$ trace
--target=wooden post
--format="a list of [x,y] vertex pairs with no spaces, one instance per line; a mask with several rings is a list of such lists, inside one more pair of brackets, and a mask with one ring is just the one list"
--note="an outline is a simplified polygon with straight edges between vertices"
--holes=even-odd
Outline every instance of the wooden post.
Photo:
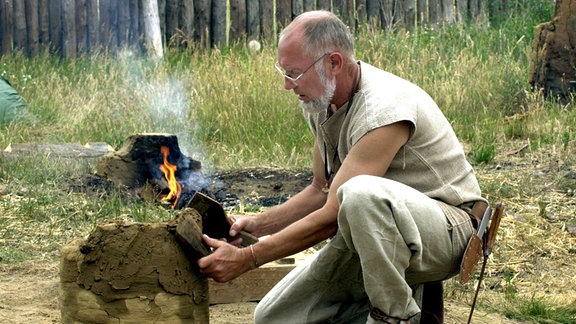
[[[303,13],[303,0],[292,0],[292,17],[294,18]],[[339,0],[335,0],[333,1],[337,1]]]
[[356,3],[356,9],[355,7],[356,15],[356,21],[357,26],[359,26],[367,23],[367,21],[366,0],[357,0]]
[[130,2],[125,0],[117,1],[117,27],[115,30],[118,36],[118,47],[124,49],[129,47],[129,40],[131,21]]
[[49,9],[48,0],[39,0],[38,4],[39,24],[39,43],[41,47],[45,47],[49,45],[50,40],[49,27]]
[[247,28],[246,32],[249,39],[260,39],[261,30],[260,25],[261,25],[260,14],[260,2],[257,0],[253,1],[247,1],[246,3],[247,25],[246,23]]
[[165,39],[166,33],[166,0],[157,0],[158,8],[159,21],[161,34],[163,38],[164,39]]
[[380,7],[381,5],[379,0],[366,0],[366,6],[368,22],[369,24],[372,28],[377,29],[381,26],[380,13],[381,8]]
[[100,49],[101,45],[100,41],[99,26],[100,17],[96,1],[90,0],[86,2],[87,29],[87,41],[86,45],[87,47],[87,51],[92,53]]
[[394,26],[394,20],[395,18],[393,13],[394,11],[394,5],[393,0],[382,0],[380,1],[381,5],[380,9],[382,13],[383,22],[382,20],[382,27],[387,29],[388,30],[392,30]]
[[155,59],[159,59],[163,58],[162,37],[160,31],[160,20],[158,12],[158,5],[157,0],[142,0],[143,19],[145,42],[145,46],[149,53],[151,57]]
[[451,24],[455,22],[454,8],[453,7],[454,5],[453,0],[441,0],[441,5],[443,16],[442,14],[443,23],[449,23]]
[[[429,4],[429,24],[434,27],[438,25],[441,21],[441,10],[440,1],[430,1]],[[470,1],[474,1],[476,0],[472,0]]]
[[[313,10],[315,10],[314,2],[316,2],[313,0],[304,0],[303,3],[303,11],[305,12]],[[349,0],[352,1],[354,0]]]
[[481,0],[470,0],[468,1],[469,7],[469,19],[472,21],[476,21],[476,19],[479,15],[479,7],[480,9],[479,1]]
[[350,29],[354,30],[356,27],[356,20],[355,5],[355,1],[353,0],[346,0],[345,5],[346,3],[346,12],[347,22],[346,22]]
[[142,28],[141,19],[142,15],[141,6],[141,0],[130,0],[129,5],[130,15],[129,38],[128,42],[131,47],[137,47],[141,45],[142,37]]
[[230,34],[230,42],[234,42],[239,41],[245,38],[246,32],[246,0],[230,0],[230,19],[231,23]]
[[404,4],[404,9],[403,7],[404,15],[404,23],[405,27],[408,31],[412,31],[415,29],[417,20],[417,15],[416,0],[406,0]]
[[75,7],[74,0],[62,0],[62,30],[63,32],[62,53],[64,57],[74,57],[77,55],[76,46],[76,40],[75,13]]
[[17,49],[27,51],[27,31],[25,11],[25,5],[24,1],[20,0],[15,0],[13,3],[13,16],[14,26],[13,33],[14,31],[13,43],[14,49]]
[[211,2],[208,0],[195,0],[194,5],[194,40],[198,42],[203,46],[207,48],[211,48],[211,40],[210,31],[212,11],[211,8]]
[[2,35],[1,44],[1,53],[4,54],[10,53],[12,51],[13,41],[13,6],[11,0],[0,0],[0,32]]
[[316,8],[319,10],[326,10],[330,11],[331,9],[331,1],[329,0],[317,0],[317,4]]
[[39,32],[38,5],[38,0],[25,0],[25,14],[27,30],[27,53],[29,56],[33,56],[37,55],[39,48]]
[[420,26],[427,26],[429,22],[429,18],[428,7],[425,0],[418,0],[417,5],[417,24]]
[[[226,30],[227,32],[226,15],[226,3],[223,1],[214,1],[212,7],[211,16],[209,20],[210,24],[203,27],[203,28],[208,29],[212,28],[212,31],[206,30],[207,47],[222,47],[227,45]],[[233,37],[231,34],[230,36],[231,40]]]
[[107,49],[110,45],[112,37],[111,27],[110,22],[110,12],[111,0],[100,0],[99,3],[100,22],[99,27],[99,41],[103,48]]
[[345,1],[343,0],[333,0],[332,3],[333,7],[332,12],[338,16],[342,21],[346,21],[345,16],[346,13],[344,8],[345,6]]
[[190,41],[193,39],[194,19],[194,6],[192,0],[183,0],[180,11],[180,28],[186,37],[186,41]]
[[75,12],[76,22],[75,20],[76,33],[77,49],[78,53],[88,53],[88,19],[93,20],[97,17],[89,17],[87,11],[87,0],[75,0]]
[[261,24],[261,34],[264,39],[272,39],[274,36],[274,42],[275,40],[276,30],[274,24],[274,16],[275,14],[273,6],[273,1],[265,0],[260,0]]
[[276,17],[277,24],[279,27],[281,29],[287,26],[292,20],[292,10],[291,6],[292,6],[291,0],[277,0],[276,5],[277,6]]
[[178,12],[179,8],[178,4],[178,0],[166,0],[165,13],[166,21],[165,26],[166,24],[165,36],[168,44],[169,44],[176,32],[179,27],[179,14]]
[[456,21],[459,23],[463,23],[467,22],[469,18],[468,13],[468,8],[469,8],[467,0],[456,0]]
[[49,28],[50,48],[50,52],[62,51],[62,31],[61,1],[49,1]]

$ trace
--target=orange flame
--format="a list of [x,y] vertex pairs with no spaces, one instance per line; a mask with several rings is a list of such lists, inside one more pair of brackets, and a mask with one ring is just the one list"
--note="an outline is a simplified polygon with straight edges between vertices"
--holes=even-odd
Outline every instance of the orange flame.
[[165,146],[161,146],[161,152],[164,156],[163,163],[159,168],[163,172],[166,179],[168,183],[169,193],[164,198],[160,199],[165,202],[169,202],[174,199],[174,204],[173,202],[172,208],[176,208],[175,207],[181,194],[181,185],[177,182],[175,174],[177,169],[176,165],[172,164],[168,162],[169,148]]

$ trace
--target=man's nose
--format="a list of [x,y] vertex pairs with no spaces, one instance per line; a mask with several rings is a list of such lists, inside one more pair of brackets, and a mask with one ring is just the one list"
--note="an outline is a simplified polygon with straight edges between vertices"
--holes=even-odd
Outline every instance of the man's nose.
[[284,78],[284,87],[286,90],[290,90],[296,87],[297,85],[292,81],[287,78]]

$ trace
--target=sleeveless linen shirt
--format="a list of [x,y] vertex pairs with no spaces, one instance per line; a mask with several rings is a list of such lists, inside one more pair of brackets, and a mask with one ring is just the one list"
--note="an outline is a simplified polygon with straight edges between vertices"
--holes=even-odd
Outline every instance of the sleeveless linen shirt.
[[361,78],[358,91],[354,96],[350,107],[347,102],[331,116],[324,112],[314,114],[304,113],[310,128],[318,144],[324,161],[331,172],[336,173],[351,148],[367,133],[377,128],[401,121],[408,121],[411,125],[410,139],[397,153],[384,177],[407,185],[433,198],[441,200],[455,207],[470,201],[483,200],[478,182],[471,166],[466,159],[464,151],[448,121],[432,98],[421,88],[410,82],[366,63],[360,61],[361,71]]

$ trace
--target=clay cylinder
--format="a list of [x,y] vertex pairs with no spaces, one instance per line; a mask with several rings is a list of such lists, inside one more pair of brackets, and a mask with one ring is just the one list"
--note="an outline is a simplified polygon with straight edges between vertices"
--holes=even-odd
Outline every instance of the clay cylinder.
[[173,225],[166,223],[112,223],[98,226],[86,240],[80,239],[73,240],[62,249],[60,269],[60,291],[61,323],[89,322],[94,323],[209,323],[208,280],[200,274],[196,262],[196,257],[187,254],[178,243],[173,232]]

